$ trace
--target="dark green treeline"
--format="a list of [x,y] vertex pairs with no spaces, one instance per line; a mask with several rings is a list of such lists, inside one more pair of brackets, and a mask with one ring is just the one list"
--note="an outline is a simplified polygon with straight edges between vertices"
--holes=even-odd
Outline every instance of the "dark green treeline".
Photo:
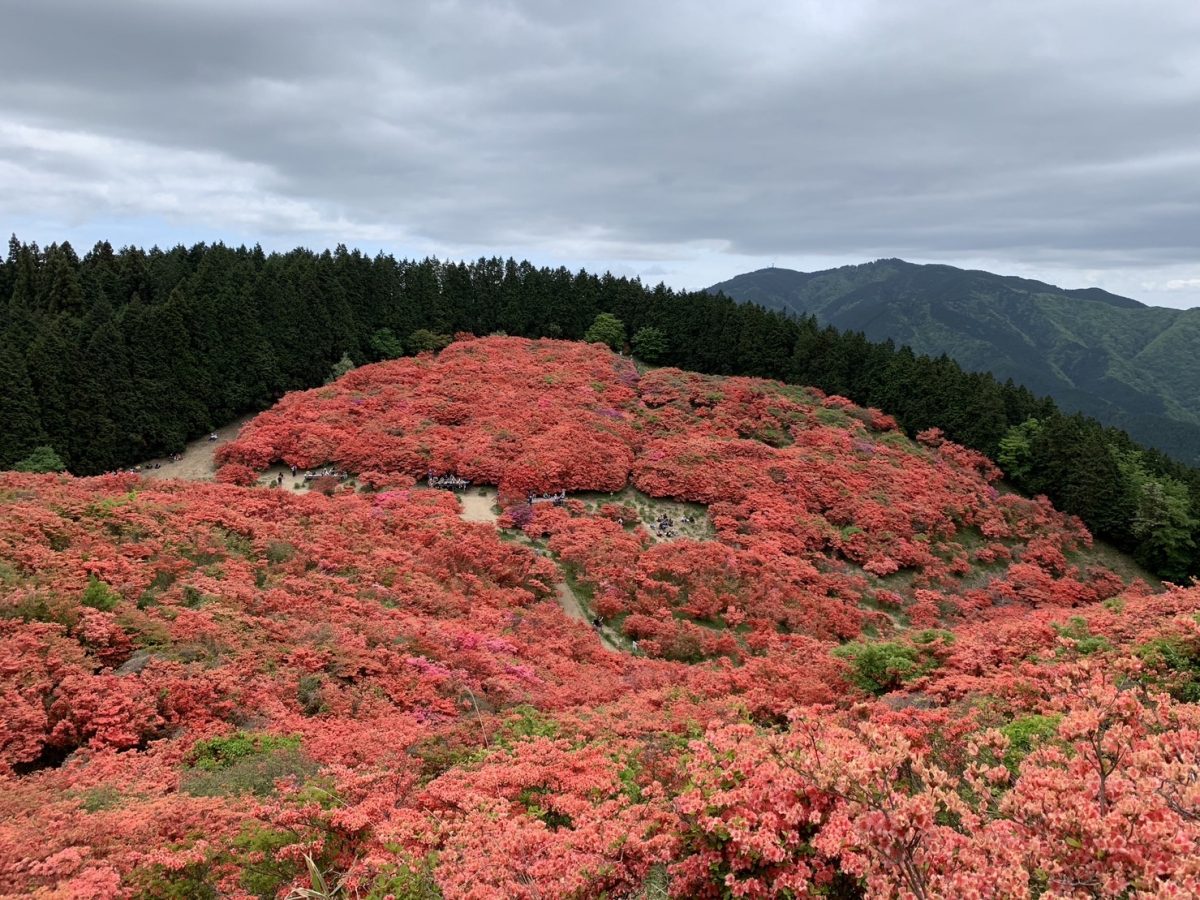
[[949,359],[916,356],[908,350],[715,296],[646,286],[639,281],[488,258],[470,264],[364,255],[356,251],[264,253],[261,249],[212,245],[145,250],[98,244],[81,259],[68,243],[41,248],[12,239],[0,271],[0,303],[8,303],[0,334],[0,468],[12,466],[40,446],[50,445],[75,474],[99,473],[182,448],[184,442],[247,411],[265,408],[285,392],[321,384],[344,354],[357,364],[437,345],[438,337],[460,331],[580,339],[599,312],[616,314],[631,335],[649,326],[667,337],[660,363],[703,372],[760,376],[813,385],[892,412],[910,433],[938,425],[951,438],[1001,460],[1017,487],[1042,494],[1166,578],[1200,573],[1194,543],[1200,536],[1200,470],[1188,468],[1087,417],[1063,415],[1050,400],[985,374],[967,373]]

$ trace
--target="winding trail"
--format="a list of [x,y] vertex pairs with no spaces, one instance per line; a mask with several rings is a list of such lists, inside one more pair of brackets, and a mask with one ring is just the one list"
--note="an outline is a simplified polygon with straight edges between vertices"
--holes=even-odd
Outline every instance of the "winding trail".
[[[252,419],[251,414],[216,430],[217,440],[212,442],[207,435],[189,443],[177,461],[160,457],[141,464],[140,473],[149,480],[174,479],[205,482],[213,482],[216,470],[214,454],[220,446],[234,439],[244,425]],[[595,631],[603,647],[609,651],[623,652],[619,636],[606,625],[597,628],[593,626],[580,601],[564,578],[554,584],[556,599],[568,617],[587,625]],[[461,505],[460,516],[464,521],[496,525],[500,516],[496,509],[496,488],[470,488],[457,496]],[[295,493],[305,493],[310,489],[304,479],[291,477],[290,468],[281,463],[270,467],[259,476],[258,485],[267,486],[276,482],[281,474],[283,488]],[[157,462],[159,468],[149,468]]]
[[[457,495],[461,506],[460,516],[464,521],[490,524],[495,526],[500,518],[496,506],[497,492],[495,488],[472,488]],[[597,627],[593,626],[580,601],[565,579],[561,579],[554,584],[556,598],[568,618],[584,623],[595,630],[603,646],[610,651],[620,652],[621,648],[614,633],[606,626]]]
[[555,583],[556,596],[560,605],[568,617],[587,624],[595,629],[602,645],[607,649],[614,652],[620,652],[622,648],[616,643],[609,628],[605,626],[596,627],[591,624],[578,598],[564,579]]

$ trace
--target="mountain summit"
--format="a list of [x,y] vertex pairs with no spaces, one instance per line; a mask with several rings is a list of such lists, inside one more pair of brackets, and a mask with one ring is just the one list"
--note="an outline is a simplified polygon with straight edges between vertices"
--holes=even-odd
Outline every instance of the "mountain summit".
[[944,265],[917,265],[896,258],[810,273],[774,268],[743,274],[708,288],[735,299],[802,316],[815,316],[820,323],[863,332],[870,338],[909,345],[918,353],[949,356],[968,369],[987,371],[1053,397],[1066,409],[1087,413],[1187,462],[1200,460],[1200,335],[1200,309],[1182,310],[1154,307],[1097,288],[1065,289],[1039,281]]

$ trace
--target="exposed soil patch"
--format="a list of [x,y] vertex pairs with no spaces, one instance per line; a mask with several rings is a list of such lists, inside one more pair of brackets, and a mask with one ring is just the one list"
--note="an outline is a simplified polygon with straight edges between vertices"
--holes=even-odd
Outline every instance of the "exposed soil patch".
[[[235,438],[242,427],[255,416],[251,415],[242,418],[215,431],[217,439],[212,441],[207,435],[189,443],[179,458],[175,460],[159,457],[141,464],[140,471],[147,479],[178,479],[194,481],[212,481],[216,471],[213,457],[217,448]],[[150,468],[156,464],[159,468]]]
[[[205,435],[189,443],[177,459],[158,457],[141,464],[138,471],[149,480],[174,479],[193,481],[213,481],[217,468],[214,461],[215,450],[236,437],[243,426],[255,416],[250,414],[215,431],[216,441]],[[257,483],[262,486],[281,488],[297,494],[307,493],[311,488],[300,471],[293,477],[290,466],[278,462],[260,473]]]
[[458,495],[461,506],[460,516],[464,521],[489,523],[495,525],[499,517],[496,505],[497,492],[495,488],[472,488]]

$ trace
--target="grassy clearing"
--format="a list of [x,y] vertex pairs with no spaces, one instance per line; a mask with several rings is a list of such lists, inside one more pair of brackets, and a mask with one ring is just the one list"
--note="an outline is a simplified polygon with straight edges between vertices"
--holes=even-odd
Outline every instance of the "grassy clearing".
[[[624,505],[635,510],[640,521],[655,540],[667,540],[658,536],[655,526],[660,517],[664,515],[671,519],[676,538],[687,538],[700,541],[715,539],[715,531],[707,515],[707,507],[702,504],[651,497],[632,487],[627,487],[616,493],[589,492],[572,495],[573,499],[581,500],[590,512],[595,513],[602,506],[608,504]],[[681,521],[686,516],[693,520],[689,523]]]
[[1159,589],[1161,580],[1145,569],[1130,556],[1121,552],[1109,544],[1096,538],[1091,548],[1067,554],[1069,562],[1084,568],[1091,565],[1100,565],[1112,570],[1127,583],[1140,579],[1153,588]]

